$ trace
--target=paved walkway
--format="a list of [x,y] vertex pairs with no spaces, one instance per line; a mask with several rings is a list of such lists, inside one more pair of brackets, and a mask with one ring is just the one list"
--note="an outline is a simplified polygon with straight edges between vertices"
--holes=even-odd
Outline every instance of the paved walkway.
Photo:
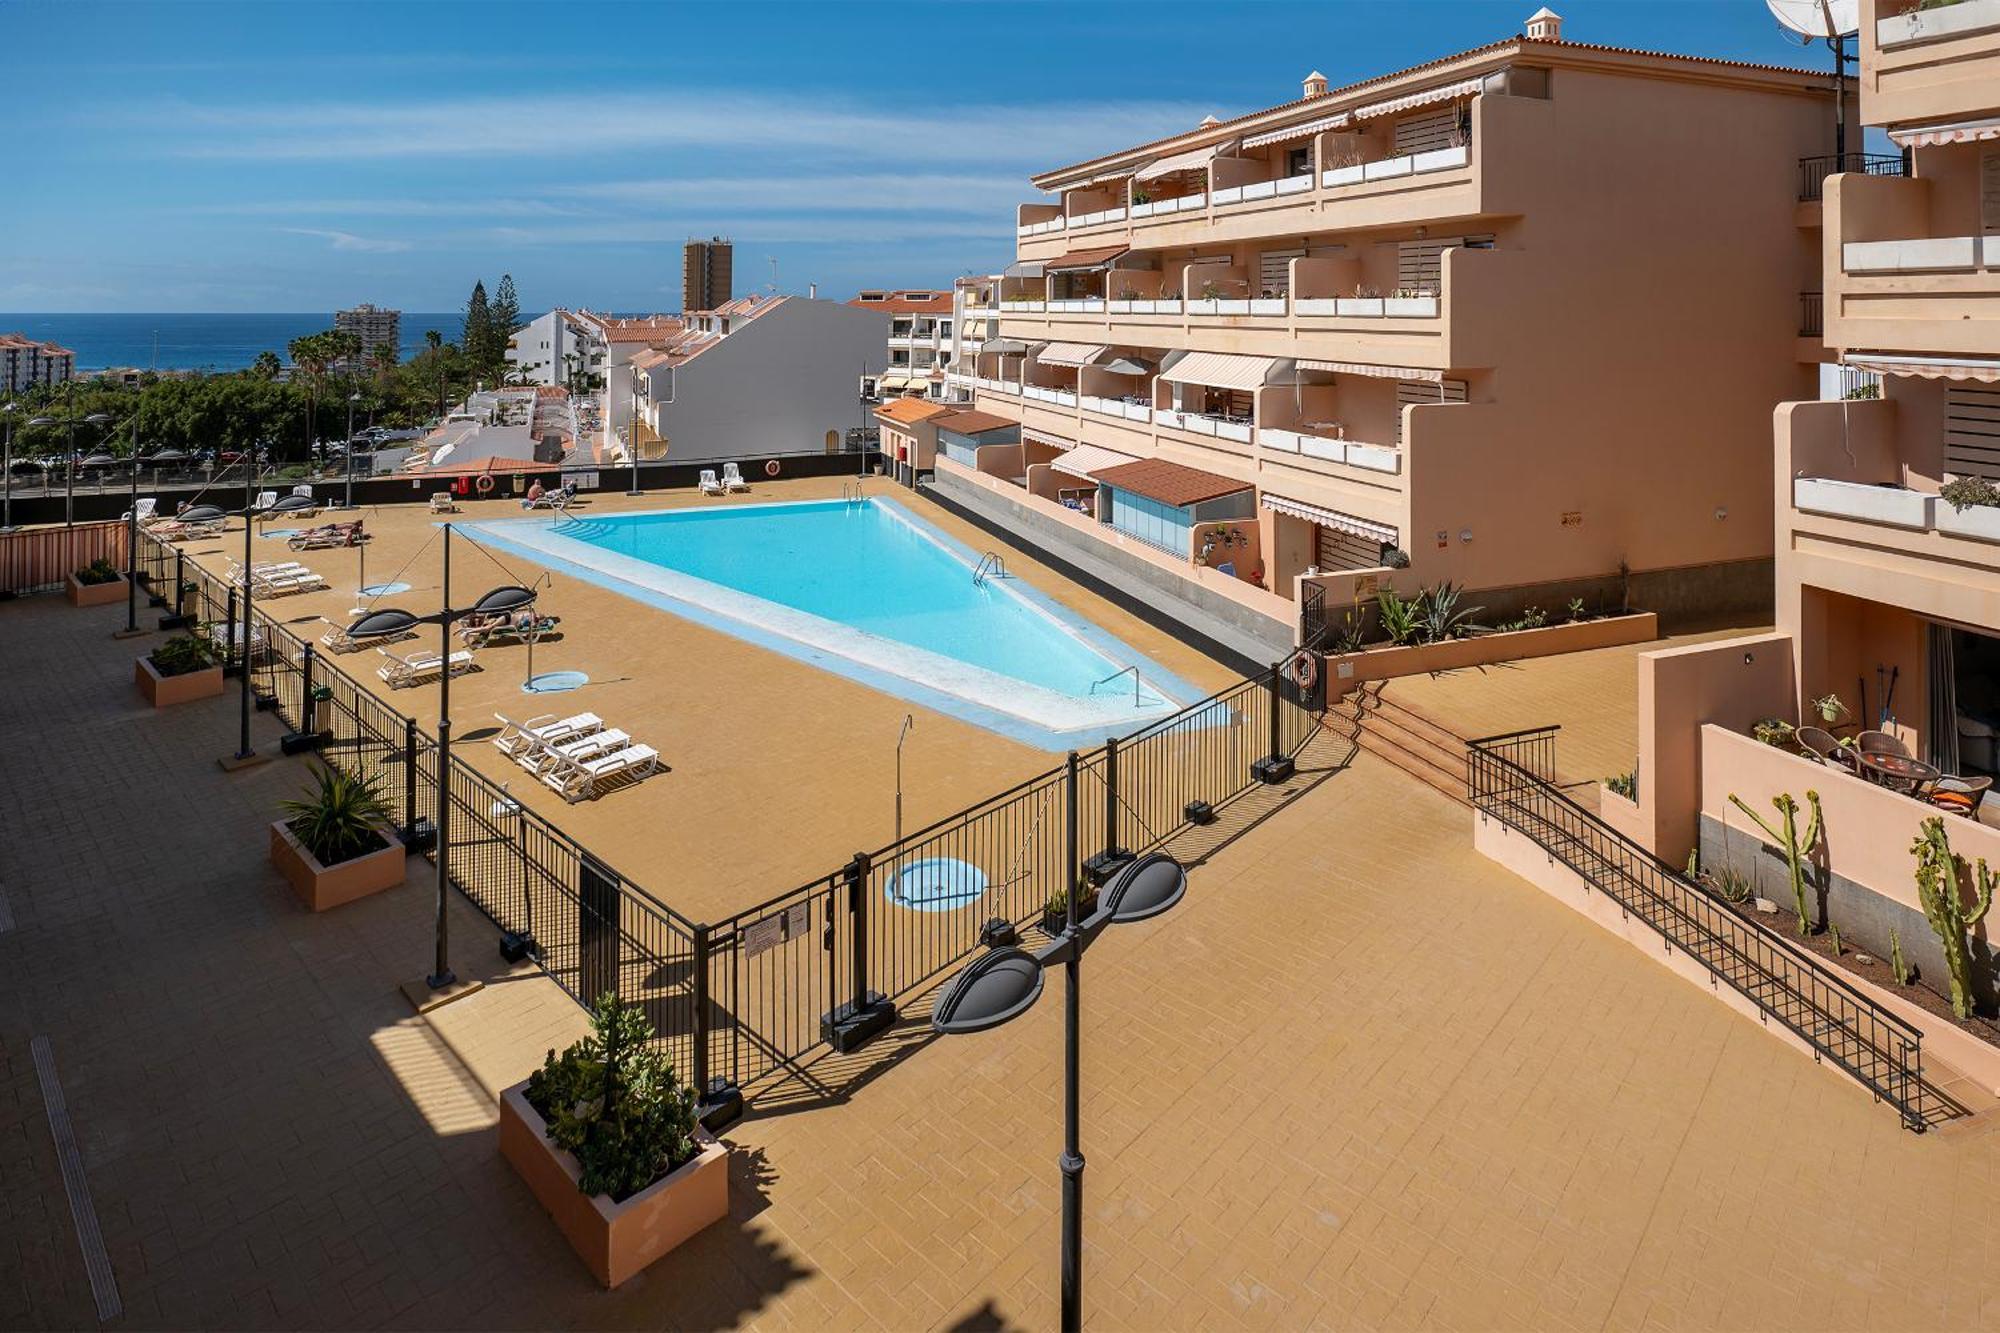
[[[156,715],[138,705],[115,615],[41,601],[0,606],[1,888],[13,926],[0,931],[0,1327],[91,1327],[95,1311],[28,1050],[43,1035],[59,1068],[128,1327],[1045,1328],[1054,1324],[1062,1006],[1049,1002],[1007,1031],[937,1042],[907,1028],[864,1057],[822,1062],[810,1087],[774,1090],[731,1134],[735,1215],[616,1293],[600,1293],[495,1152],[490,1093],[576,1029],[579,1015],[533,972],[503,978],[429,1022],[413,1018],[395,986],[428,962],[427,887],[419,883],[315,919],[300,911],[262,857],[272,802],[304,778],[298,759],[224,776],[211,760],[232,743],[233,711],[221,700]],[[1955,1329],[1999,1325],[2000,1142],[1990,1124],[1913,1137],[1857,1090],[1473,853],[1461,810],[1365,758],[1213,854],[1174,913],[1110,934],[1086,963],[1084,1082],[1088,1317],[1101,1329],[1268,1327]],[[455,956],[463,970],[498,968],[491,927],[461,909]]]

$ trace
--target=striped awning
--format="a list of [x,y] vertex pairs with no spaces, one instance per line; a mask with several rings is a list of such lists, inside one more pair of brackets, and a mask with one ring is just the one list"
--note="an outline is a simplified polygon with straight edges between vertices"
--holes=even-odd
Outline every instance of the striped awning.
[[1235,146],[1234,139],[1164,157],[1147,164],[1133,173],[1135,180],[1142,182],[1153,180],[1183,172],[1205,171],[1212,160]]
[[987,340],[980,346],[982,352],[1003,356],[1025,354],[1029,349],[1029,345],[1019,340],[1005,337]]
[[1292,141],[1311,136],[1326,130],[1343,128],[1350,123],[1349,113],[1342,112],[1244,138],[1242,145],[1245,149]]
[[878,378],[877,385],[879,389],[898,389],[906,387],[911,383],[912,377],[906,372],[899,371],[892,373],[886,373]]
[[1309,359],[1297,360],[1297,369],[1359,375],[1377,378],[1431,382],[1440,382],[1444,377],[1444,371],[1423,368]]
[[1076,440],[1024,424],[1021,432],[1024,440],[1065,450],[1071,450],[1077,447]]
[[1273,376],[1289,369],[1292,362],[1285,358],[1204,352],[1190,352],[1160,372],[1159,378],[1172,383],[1193,384],[1223,389],[1252,390],[1272,381]]
[[1107,353],[1107,346],[1062,342],[1050,342],[1042,347],[1035,357],[1039,364],[1069,367],[1079,367],[1090,363]]
[[1394,544],[1397,540],[1397,528],[1324,507],[1265,492],[1260,497],[1263,508],[1384,544]]
[[1899,146],[1909,148],[1996,139],[2000,139],[2000,118],[1986,118],[1970,121],[1889,129],[1889,137]]
[[1352,113],[1353,118],[1360,119],[1393,114],[1477,93],[1482,88],[1483,78],[1472,78],[1355,108]]
[[1059,257],[1043,261],[1046,273],[1092,271],[1109,267],[1118,259],[1128,253],[1128,247],[1121,245],[1072,250]]
[[1921,378],[1992,383],[2000,381],[2000,359],[1978,358],[1879,355],[1864,353],[1852,353],[1843,357],[1843,364],[1852,368],[1881,374]]
[[1076,477],[1095,480],[1093,474],[1096,470],[1119,466],[1137,461],[1137,457],[1098,446],[1085,444],[1078,445],[1052,460],[1049,465],[1054,469]]
[[1045,275],[1042,261],[1017,261],[1006,266],[1001,275],[1006,278],[1027,279],[1041,278]]

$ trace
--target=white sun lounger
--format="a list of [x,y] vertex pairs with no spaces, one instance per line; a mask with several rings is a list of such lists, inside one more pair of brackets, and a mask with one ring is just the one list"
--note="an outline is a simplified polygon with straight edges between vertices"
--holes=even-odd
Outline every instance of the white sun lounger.
[[517,723],[498,713],[493,714],[502,724],[501,731],[492,738],[492,743],[509,756],[525,762],[526,757],[551,745],[573,740],[602,729],[605,723],[595,713],[585,712],[558,720],[553,714],[534,717],[523,723]]
[[721,480],[728,491],[745,491],[749,490],[749,484],[742,475],[738,463],[730,462],[724,465]]
[[[378,676],[395,689],[415,684],[439,674],[446,664],[433,649],[422,649],[400,656],[378,647],[378,651],[387,661],[378,670]],[[474,668],[473,652],[462,650],[451,653],[448,667],[454,675]]]
[[699,475],[699,488],[703,494],[712,495],[718,495],[726,493],[722,483],[718,480],[716,472],[712,469],[703,469]]
[[136,522],[140,526],[149,526],[159,517],[156,513],[157,499],[152,497],[138,499],[133,510],[127,512],[122,518]]
[[520,761],[532,771],[539,774],[567,764],[574,765],[592,761],[628,747],[633,739],[622,729],[609,728],[558,744],[550,745]]
[[329,585],[322,575],[308,571],[288,571],[273,575],[254,575],[256,594],[264,596],[280,596],[325,590]]
[[448,512],[457,512],[458,508],[452,495],[448,492],[438,492],[431,495],[429,505],[429,512],[433,513]]
[[594,760],[579,762],[560,761],[541,775],[542,781],[572,803],[598,796],[611,784],[624,780],[639,781],[657,770],[658,752],[648,745],[632,745]]

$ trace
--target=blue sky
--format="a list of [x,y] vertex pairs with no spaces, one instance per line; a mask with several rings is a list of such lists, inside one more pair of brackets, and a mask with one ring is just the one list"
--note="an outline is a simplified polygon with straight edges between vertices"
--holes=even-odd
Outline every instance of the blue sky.
[[[678,307],[678,244],[691,233],[735,238],[739,289],[768,282],[775,257],[779,289],[845,297],[861,286],[932,286],[1010,258],[1012,216],[1031,172],[1290,99],[1313,66],[1338,85],[1511,35],[1540,0],[1316,0],[1312,3],[860,3],[433,3],[428,0],[232,3],[0,0],[0,70],[10,142],[0,218],[13,243],[0,256],[0,311],[298,311],[369,300],[417,311],[457,308],[474,278],[512,271],[528,310],[563,303],[629,311]],[[1571,39],[1827,68],[1827,53],[1788,45],[1758,0],[1557,0]]]

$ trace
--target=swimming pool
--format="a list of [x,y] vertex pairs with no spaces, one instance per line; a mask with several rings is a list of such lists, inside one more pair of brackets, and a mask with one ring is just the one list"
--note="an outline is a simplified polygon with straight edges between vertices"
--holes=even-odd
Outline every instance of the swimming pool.
[[737,505],[589,517],[559,516],[462,525],[481,537],[582,577],[903,697],[1053,750],[1088,744],[1135,728],[1200,697],[1198,692],[1098,627],[1012,577],[974,579],[979,556],[888,498]]

